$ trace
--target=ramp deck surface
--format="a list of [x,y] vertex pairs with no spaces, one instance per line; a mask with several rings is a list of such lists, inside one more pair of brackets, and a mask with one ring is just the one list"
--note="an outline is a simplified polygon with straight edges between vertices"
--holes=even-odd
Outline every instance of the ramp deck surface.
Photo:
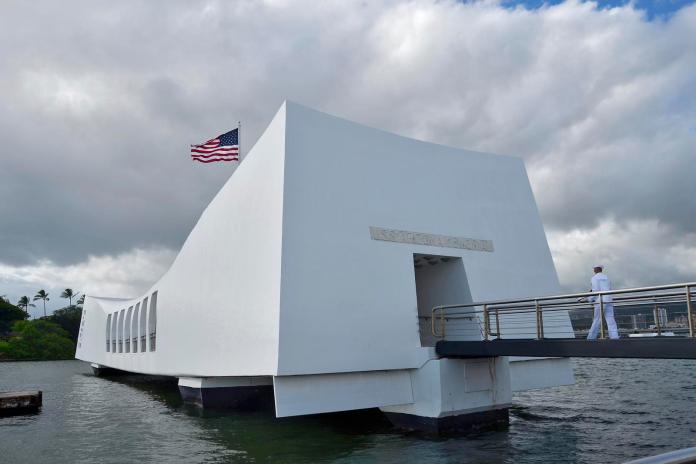
[[439,356],[451,358],[473,358],[507,356],[546,357],[585,357],[608,358],[639,358],[662,359],[696,359],[696,339],[692,338],[668,337],[652,337],[650,338],[628,338],[616,340],[591,340],[573,339],[509,340],[473,341],[439,341],[436,345],[436,351]]

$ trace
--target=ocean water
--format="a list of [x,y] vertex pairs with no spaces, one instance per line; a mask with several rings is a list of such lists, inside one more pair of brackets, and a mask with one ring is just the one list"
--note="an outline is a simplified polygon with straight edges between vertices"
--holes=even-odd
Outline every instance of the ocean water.
[[696,445],[696,361],[575,359],[576,385],[516,394],[509,427],[456,438],[430,438],[394,430],[377,411],[276,419],[269,413],[249,413],[203,414],[182,404],[175,383],[167,382],[109,380],[92,376],[88,365],[77,361],[0,363],[0,390],[41,389],[44,393],[44,409],[37,415],[0,418],[0,463],[141,463],[152,462],[185,463],[310,462],[355,463],[602,463],[617,462]]

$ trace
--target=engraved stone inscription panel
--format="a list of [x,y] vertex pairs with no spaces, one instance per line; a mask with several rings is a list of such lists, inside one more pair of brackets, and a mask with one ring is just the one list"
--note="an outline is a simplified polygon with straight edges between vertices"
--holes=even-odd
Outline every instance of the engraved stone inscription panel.
[[370,226],[370,236],[374,240],[432,246],[448,248],[455,248],[475,251],[492,252],[494,251],[492,240],[484,240],[461,237],[457,237],[399,230]]

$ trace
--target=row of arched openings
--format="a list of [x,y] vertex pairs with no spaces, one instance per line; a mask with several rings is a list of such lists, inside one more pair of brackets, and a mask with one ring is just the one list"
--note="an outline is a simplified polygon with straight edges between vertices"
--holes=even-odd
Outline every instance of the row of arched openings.
[[107,315],[106,328],[106,351],[114,353],[136,353],[156,350],[157,306],[157,290],[149,298],[147,297],[133,306],[119,310]]

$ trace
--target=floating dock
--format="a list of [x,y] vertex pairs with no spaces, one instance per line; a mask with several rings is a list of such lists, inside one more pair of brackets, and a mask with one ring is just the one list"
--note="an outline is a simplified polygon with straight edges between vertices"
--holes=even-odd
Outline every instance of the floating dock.
[[0,392],[0,416],[6,416],[33,413],[38,412],[42,405],[42,391],[20,391],[16,392]]

